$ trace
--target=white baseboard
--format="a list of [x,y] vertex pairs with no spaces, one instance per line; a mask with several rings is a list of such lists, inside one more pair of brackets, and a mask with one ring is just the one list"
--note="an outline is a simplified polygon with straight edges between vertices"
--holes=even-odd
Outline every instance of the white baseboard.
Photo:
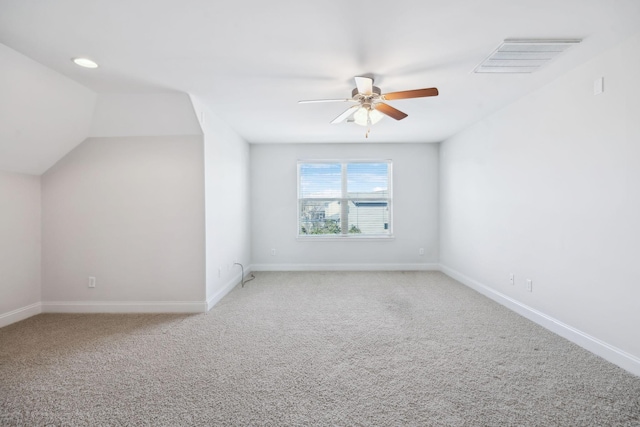
[[0,314],[0,327],[3,327],[41,313],[42,311],[42,306],[40,302],[36,302],[38,303],[31,304],[6,313]]
[[42,303],[42,312],[45,313],[201,313],[206,311],[206,301],[47,301]]
[[455,270],[444,265],[440,265],[440,270],[447,275],[517,313],[564,338],[634,374],[640,377],[640,359],[618,348],[585,333],[550,316],[526,305],[483,284]]
[[408,264],[401,264],[398,263],[394,264],[253,264],[251,267],[253,271],[439,271],[439,264],[422,263]]
[[[221,289],[216,292],[207,300],[207,304],[206,311],[208,311],[227,295],[236,286],[242,282],[242,273],[239,273],[226,283]],[[251,273],[251,269],[249,266],[249,270],[245,270],[245,276]]]
[[[256,264],[244,272],[246,276],[252,271],[437,271],[441,271],[456,280],[528,319],[634,374],[640,377],[640,358],[585,333],[550,316],[526,305],[479,282],[445,265],[439,264]],[[50,301],[32,304],[0,315],[0,328],[41,313],[199,313],[208,311],[242,281],[241,275],[237,275],[206,301],[111,301],[107,302],[97,301]]]

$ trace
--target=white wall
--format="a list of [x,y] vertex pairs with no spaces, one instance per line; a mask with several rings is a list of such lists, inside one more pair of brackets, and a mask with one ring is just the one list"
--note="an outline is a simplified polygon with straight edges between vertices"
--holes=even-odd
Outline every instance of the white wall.
[[96,98],[96,94],[83,86],[13,50],[0,43],[0,170],[11,171],[32,174],[41,174],[73,148],[82,142],[88,134]]
[[[201,311],[205,310],[204,219],[204,181],[202,136],[88,138],[42,176],[42,254],[43,307],[45,311]],[[96,276],[96,289],[88,289],[88,276]]]
[[40,312],[40,294],[41,290],[40,261],[41,252],[40,231],[41,206],[40,195],[40,177],[0,171],[0,327],[25,318]]
[[[268,270],[293,269],[420,269],[433,267],[438,261],[438,144],[366,144],[251,144],[252,263],[255,269]],[[310,159],[391,159],[393,163],[393,239],[387,240],[321,241],[297,240],[297,161]],[[425,248],[425,255],[419,256],[419,248]],[[276,249],[276,256],[271,256],[271,249]]]
[[242,269],[235,262],[241,263],[244,267],[246,275],[250,269],[250,212],[249,187],[249,145],[196,98],[192,97],[194,109],[204,132],[204,150],[206,222],[206,292],[209,309],[242,280]]
[[192,107],[191,101],[188,95],[184,93],[154,93],[152,94],[99,94],[97,100],[89,136],[94,137],[165,135],[193,135],[202,133]]
[[[640,373],[639,305],[640,297],[640,95],[640,35],[598,57],[443,143],[440,150],[441,186],[441,261],[452,273],[511,299],[517,305],[524,305],[564,324],[560,329],[576,328],[574,338],[604,356]],[[593,96],[593,80],[601,76],[605,77],[605,93]],[[533,293],[526,292],[525,279],[533,279]],[[515,273],[516,285],[509,285],[509,273]]]

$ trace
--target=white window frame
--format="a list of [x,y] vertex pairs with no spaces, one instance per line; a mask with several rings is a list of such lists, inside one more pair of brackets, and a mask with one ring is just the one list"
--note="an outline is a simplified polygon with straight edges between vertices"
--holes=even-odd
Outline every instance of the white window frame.
[[[319,159],[311,160],[297,160],[297,223],[296,235],[298,240],[307,240],[311,241],[326,240],[389,240],[394,239],[393,230],[393,193],[392,189],[393,185],[393,162],[389,159]],[[347,192],[347,165],[356,163],[387,163],[387,171],[388,197],[384,199],[377,198],[349,198]],[[327,198],[302,198],[300,186],[301,182],[300,169],[303,164],[341,164],[341,197]],[[323,234],[313,235],[300,233],[301,227],[301,210],[302,202],[311,200],[316,201],[339,201],[342,210],[341,215],[341,234]],[[354,200],[368,202],[366,201],[377,202],[384,200],[387,202],[388,214],[388,232],[381,234],[370,234],[348,233],[348,202]]]

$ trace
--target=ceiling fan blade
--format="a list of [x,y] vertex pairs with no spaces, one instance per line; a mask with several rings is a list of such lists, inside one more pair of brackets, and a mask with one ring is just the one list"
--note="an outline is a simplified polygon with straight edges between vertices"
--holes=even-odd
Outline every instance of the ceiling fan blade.
[[299,104],[314,103],[337,102],[345,102],[352,101],[356,101],[352,99],[319,99],[317,100],[304,100],[298,101]]
[[355,79],[357,89],[359,94],[366,95],[370,95],[372,94],[373,86],[373,79],[372,79],[368,77],[364,77],[356,76]]
[[407,91],[393,92],[382,95],[383,100],[393,100],[400,99],[417,98],[424,97],[437,96],[439,92],[437,88],[427,88],[423,89],[409,90]]
[[396,109],[387,104],[383,103],[376,103],[374,107],[377,110],[397,120],[401,120],[408,116],[408,115],[399,110]]
[[332,121],[331,120],[331,124],[337,124],[342,122],[348,118],[350,116],[359,108],[360,108],[360,105],[354,105],[346,110]]

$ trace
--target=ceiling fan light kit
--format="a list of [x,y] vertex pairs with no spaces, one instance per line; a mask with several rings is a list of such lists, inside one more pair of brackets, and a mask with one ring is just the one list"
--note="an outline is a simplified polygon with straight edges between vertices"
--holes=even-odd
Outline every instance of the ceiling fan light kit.
[[362,126],[366,126],[375,124],[381,120],[384,116],[384,114],[377,110],[369,107],[359,107],[353,115],[353,119],[355,123]]
[[345,102],[351,102],[357,104],[350,107],[334,119],[331,123],[336,124],[344,122],[353,122],[362,126],[370,126],[378,122],[386,115],[396,120],[402,120],[408,115],[383,102],[385,101],[435,96],[437,96],[439,91],[435,88],[420,89],[382,94],[381,88],[373,85],[373,79],[368,77],[355,77],[356,88],[352,90],[352,98],[342,99],[326,99],[299,101],[299,103]]

